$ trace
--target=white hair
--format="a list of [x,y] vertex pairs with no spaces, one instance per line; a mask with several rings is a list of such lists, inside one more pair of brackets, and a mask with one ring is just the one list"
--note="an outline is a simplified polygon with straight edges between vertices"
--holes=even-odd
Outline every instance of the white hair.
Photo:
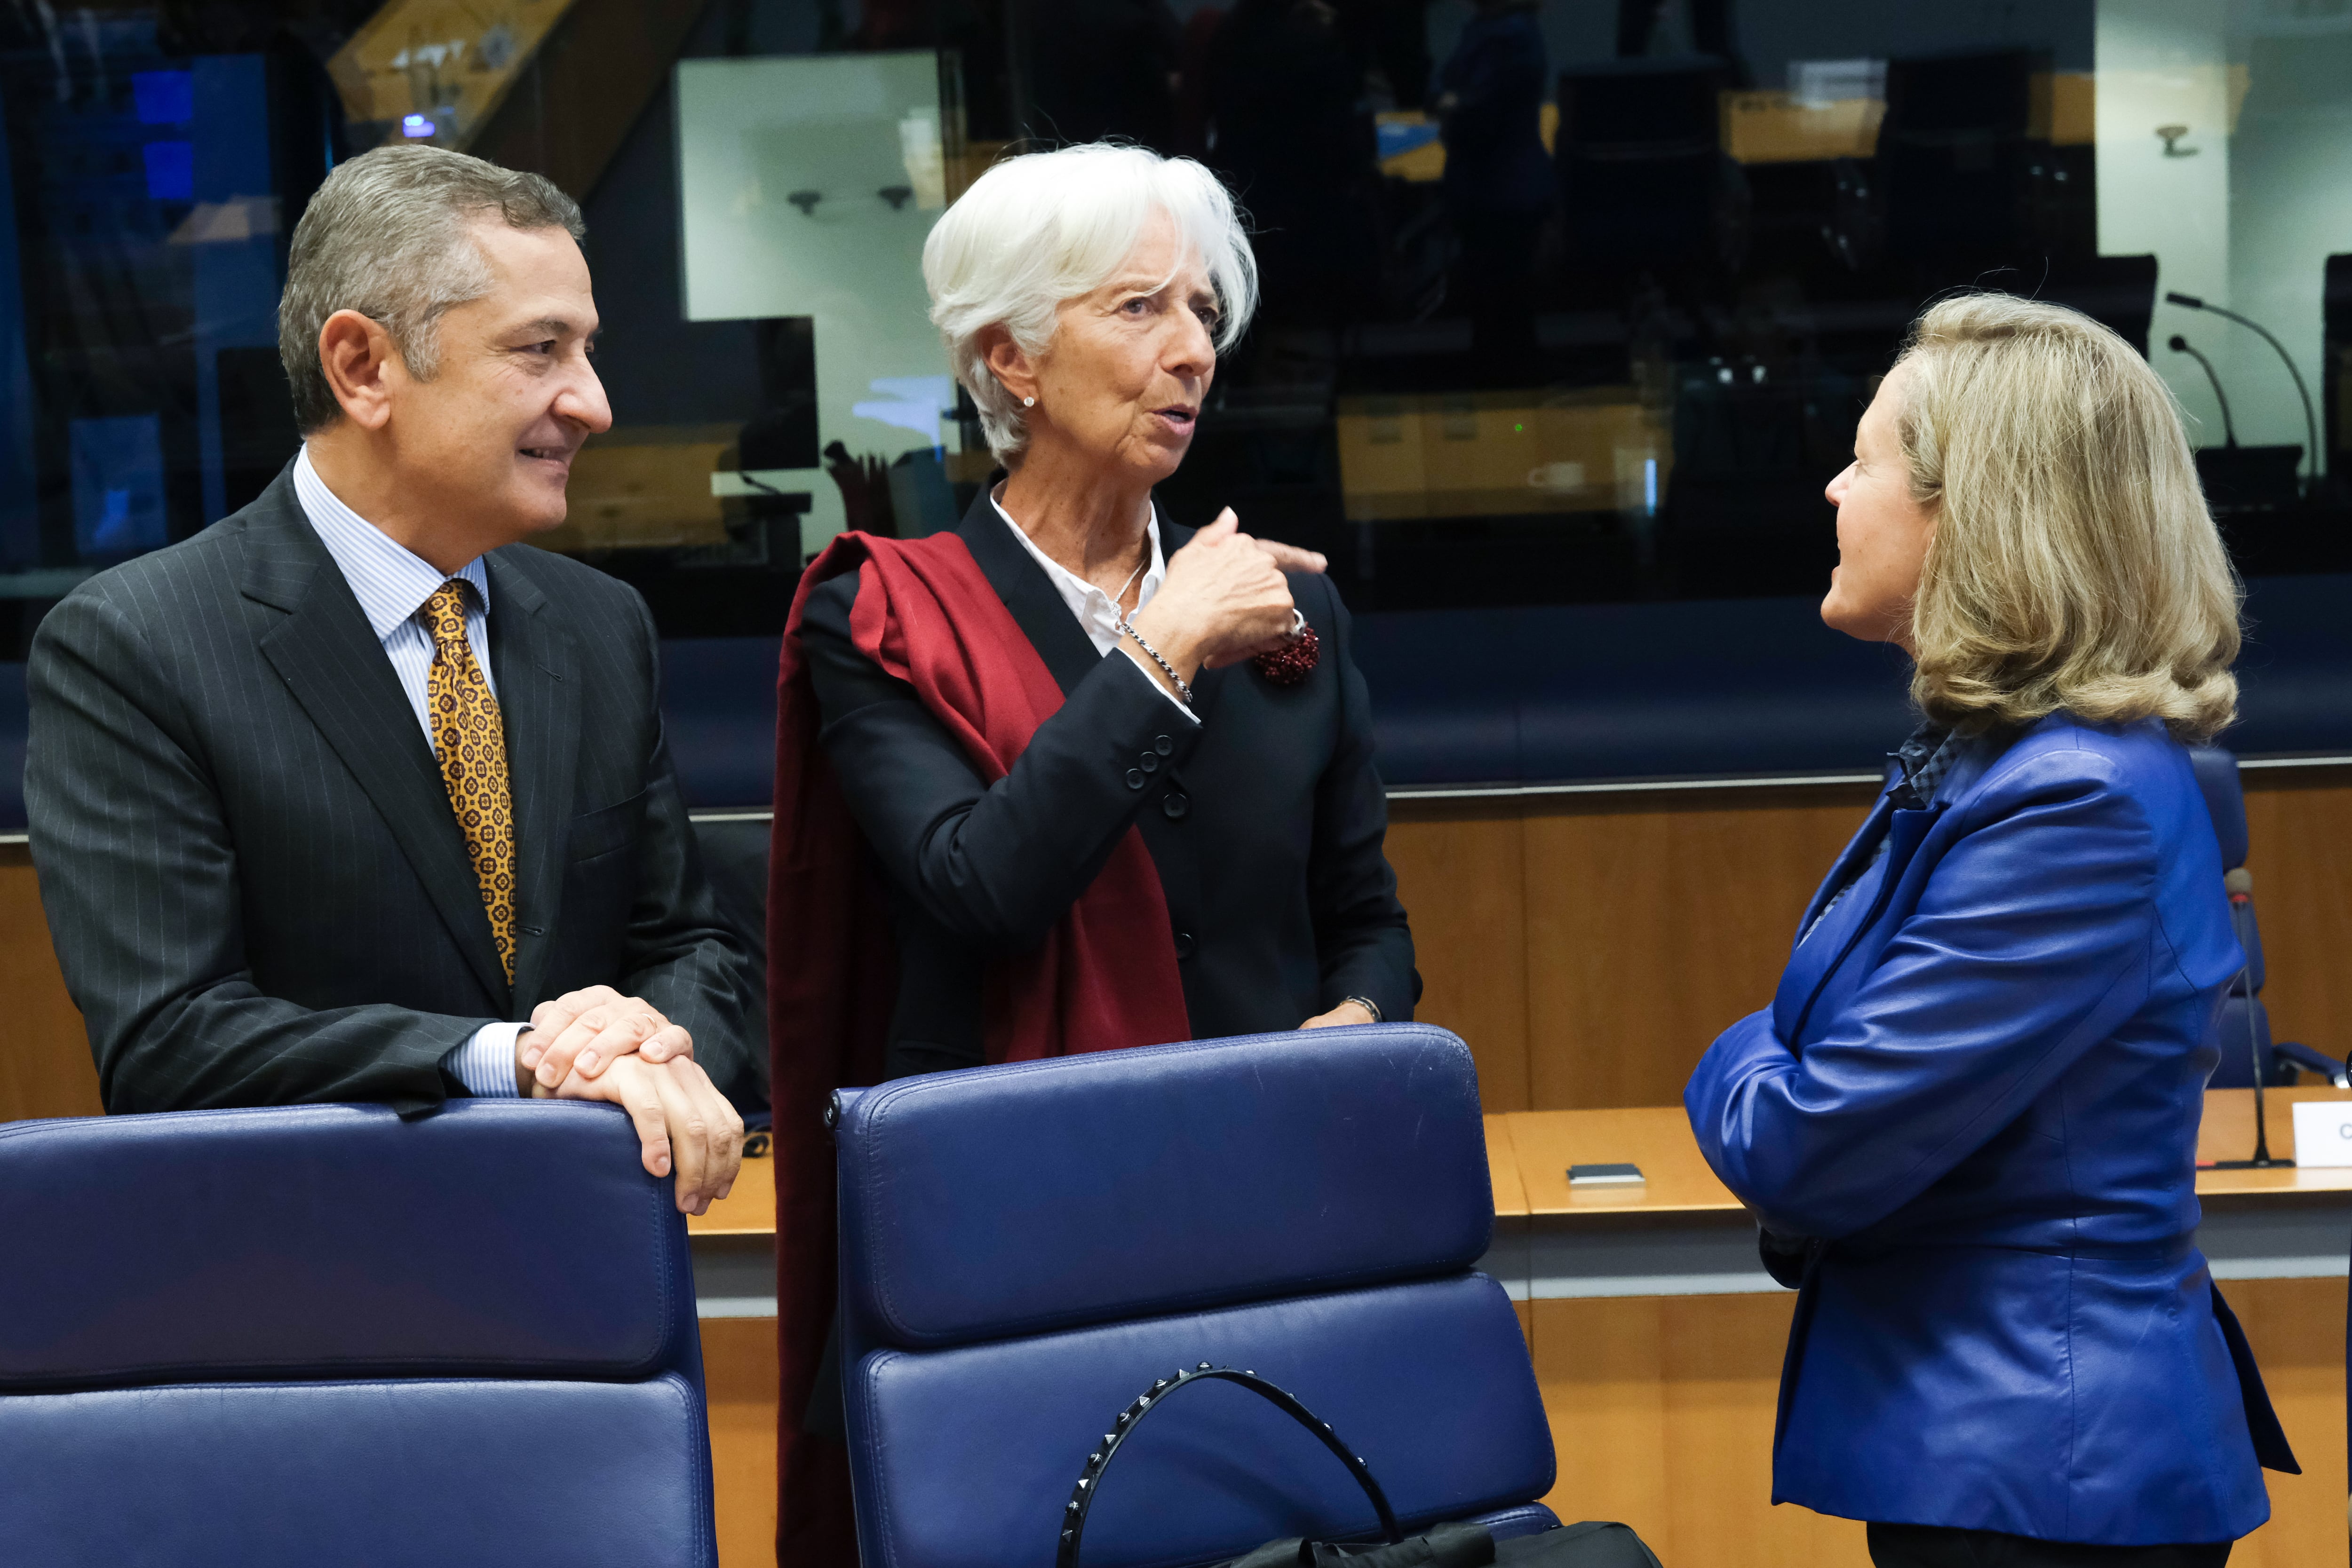
[[1097,142],[1015,157],[990,167],[942,215],[927,238],[922,261],[932,320],[942,335],[953,372],[976,404],[987,443],[999,462],[1010,467],[1029,441],[1023,407],[983,362],[981,336],[999,325],[1027,356],[1044,355],[1055,333],[1060,305],[1102,286],[1134,252],[1156,215],[1173,220],[1189,258],[1202,264],[1222,309],[1213,341],[1220,354],[1230,350],[1244,331],[1257,298],[1256,264],[1231,193],[1205,166],[1187,158],[1168,159],[1141,147]]

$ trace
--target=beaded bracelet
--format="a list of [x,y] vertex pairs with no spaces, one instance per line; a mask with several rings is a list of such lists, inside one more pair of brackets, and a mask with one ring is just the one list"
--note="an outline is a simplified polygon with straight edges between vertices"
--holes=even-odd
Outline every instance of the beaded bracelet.
[[1172,666],[1123,616],[1118,620],[1117,628],[1120,634],[1132,638],[1163,672],[1187,706],[1192,706],[1194,698],[1192,689],[1175,671]]

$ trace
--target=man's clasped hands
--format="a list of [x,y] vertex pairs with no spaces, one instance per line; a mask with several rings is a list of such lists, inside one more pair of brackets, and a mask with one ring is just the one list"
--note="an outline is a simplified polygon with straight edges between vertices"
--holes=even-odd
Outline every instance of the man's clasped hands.
[[623,1107],[635,1124],[645,1169],[657,1178],[676,1171],[675,1189],[679,1208],[697,1216],[730,1193],[740,1165],[744,1137],[743,1121],[693,1058],[692,1037],[643,998],[623,995],[610,986],[597,984],[540,1004],[515,1042],[518,1091],[528,1097],[604,1101]]

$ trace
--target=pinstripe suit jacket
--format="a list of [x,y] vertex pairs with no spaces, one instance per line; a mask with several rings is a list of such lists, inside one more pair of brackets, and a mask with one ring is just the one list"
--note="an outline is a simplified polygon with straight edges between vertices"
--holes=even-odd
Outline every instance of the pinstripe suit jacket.
[[724,1092],[757,1092],[745,1018],[753,958],[715,913],[662,737],[653,626],[635,591],[581,564],[520,544],[488,554],[491,664],[501,699],[517,824],[517,977],[506,984],[475,877],[432,750],[351,590],[298,505],[289,470],[250,506],[186,541],[93,577],[48,614],[32,647],[26,800],[43,900],[68,987],[85,1017],[110,1113],[328,1101],[380,1101],[420,1110],[460,1091],[441,1059],[488,1019],[525,1018],[539,1001],[600,981],[646,998],[693,1034],[697,1056]]

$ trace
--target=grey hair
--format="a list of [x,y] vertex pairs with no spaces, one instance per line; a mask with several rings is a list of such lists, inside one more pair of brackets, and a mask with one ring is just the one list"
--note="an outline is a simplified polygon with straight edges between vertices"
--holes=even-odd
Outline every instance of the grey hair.
[[448,309],[483,296],[492,286],[488,267],[467,232],[469,225],[494,214],[515,229],[562,228],[578,242],[586,231],[578,205],[549,180],[443,148],[395,142],[338,165],[313,196],[295,229],[278,314],[279,355],[289,381],[298,430],[308,435],[334,423],[342,413],[320,364],[318,340],[326,320],[340,309],[355,310],[384,326],[411,376],[428,381],[438,371],[438,321]]
[[1188,158],[1166,158],[1141,147],[1097,142],[1015,157],[990,167],[940,219],[926,241],[922,262],[932,321],[941,333],[954,375],[972,397],[990,450],[1009,468],[1029,443],[1022,405],[985,365],[980,342],[985,329],[1002,326],[1024,354],[1041,356],[1053,340],[1060,305],[1102,286],[1135,249],[1156,214],[1172,219],[1192,257],[1202,262],[1221,308],[1213,345],[1223,354],[1239,341],[1257,302],[1257,272],[1243,220],[1228,191],[1206,167]]

